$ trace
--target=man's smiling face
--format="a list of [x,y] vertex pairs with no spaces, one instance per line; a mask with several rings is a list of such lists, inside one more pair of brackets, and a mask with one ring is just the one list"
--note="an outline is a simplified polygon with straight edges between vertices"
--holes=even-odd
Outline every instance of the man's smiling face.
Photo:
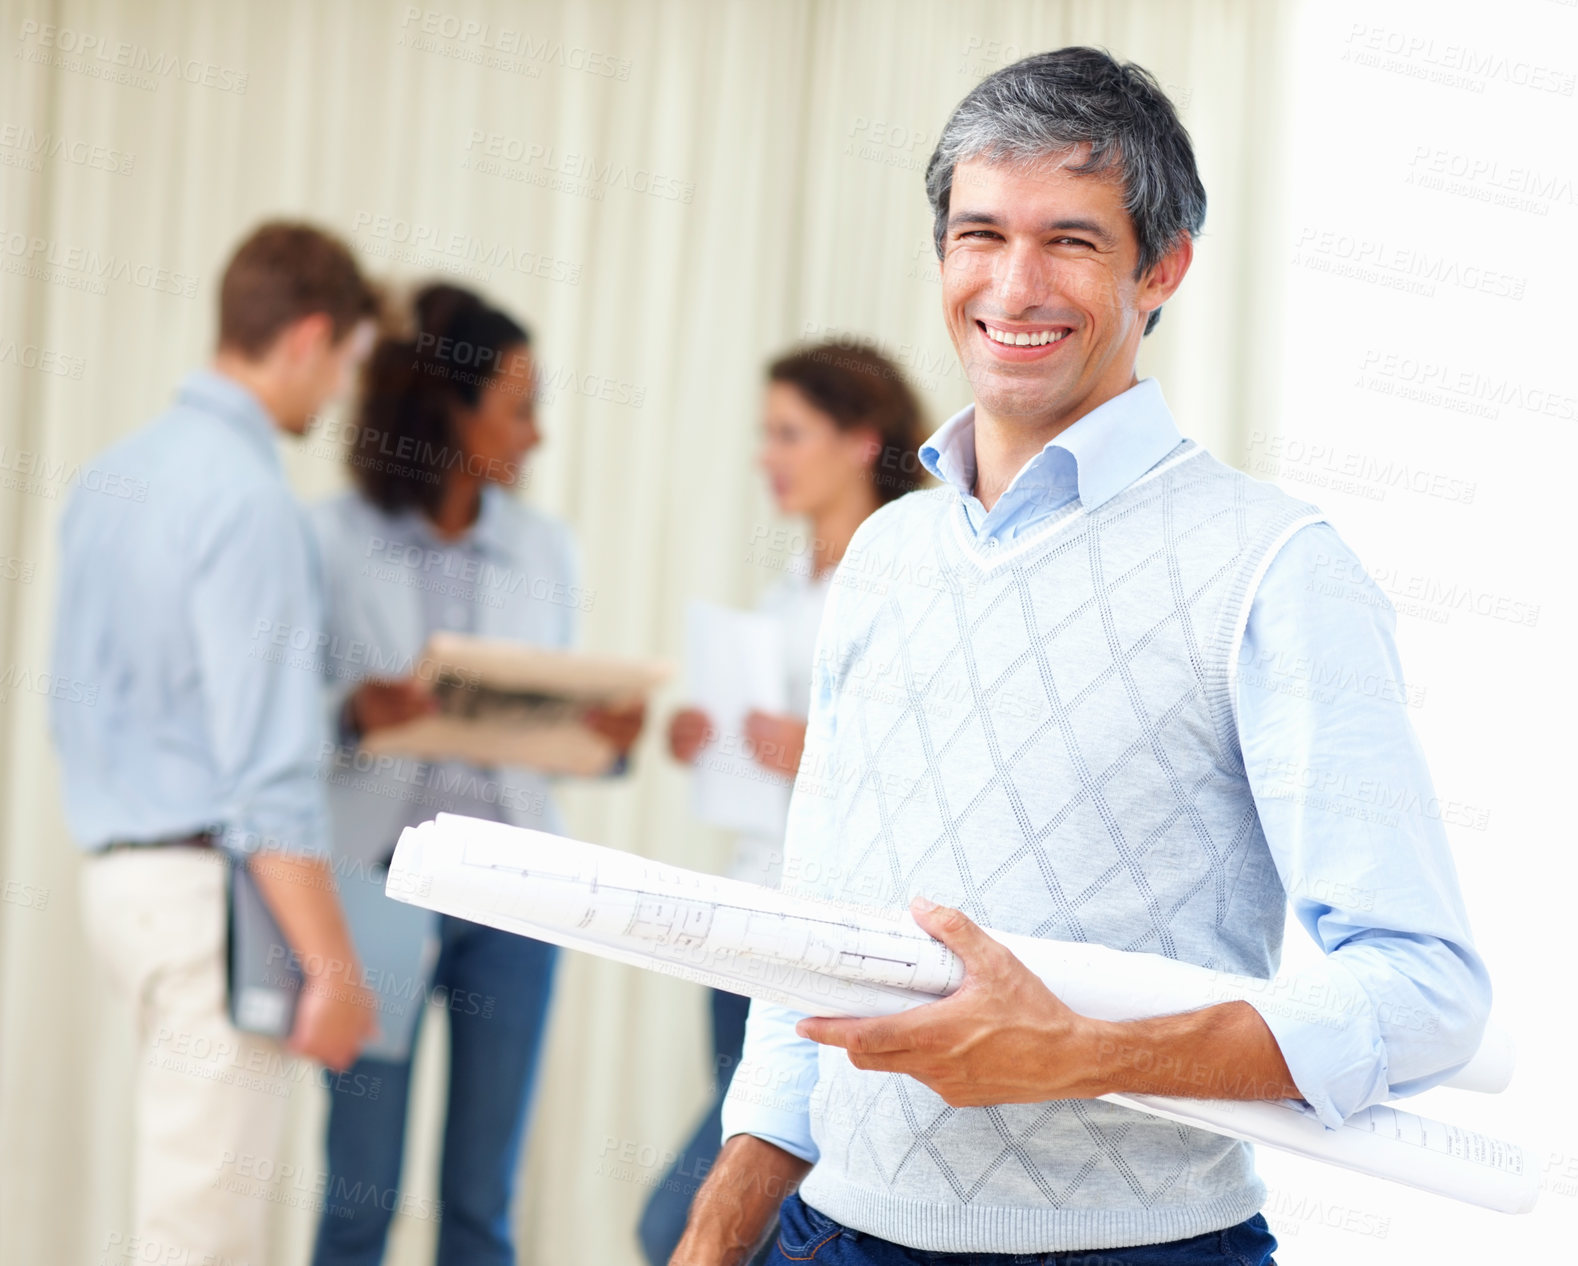
[[975,158],[960,162],[954,170],[941,269],[945,317],[979,409],[1004,423],[1062,427],[1132,385],[1136,353],[1149,314],[1173,293],[1193,253],[1186,237],[1159,263],[1137,277],[1139,246],[1116,175],[1073,173],[1065,165],[1085,156],[1078,150],[1027,166]]

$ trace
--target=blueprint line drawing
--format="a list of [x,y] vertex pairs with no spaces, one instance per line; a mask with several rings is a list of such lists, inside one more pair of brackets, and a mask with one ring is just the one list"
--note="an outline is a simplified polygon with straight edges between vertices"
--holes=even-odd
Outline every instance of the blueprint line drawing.
[[[856,908],[664,864],[644,857],[543,832],[458,815],[443,814],[401,834],[385,888],[391,898],[649,970],[827,1017],[889,1015],[940,1000],[960,986],[966,972],[957,956],[922,931],[906,910]],[[1540,1174],[1520,1145],[1383,1104],[1355,1113],[1338,1129],[1328,1129],[1302,1101],[1209,1100],[1147,1095],[1107,1095],[1121,1106],[1505,1212],[1527,1212],[1537,1200]],[[1181,1012],[1232,999],[1292,1006],[1310,1023],[1346,1023],[1365,1002],[1321,983],[1280,976],[1271,982],[1231,975],[1154,955],[983,929],[1010,949],[1072,1009],[1095,1018],[1120,1021]],[[1473,1060],[1446,1085],[1496,1092],[1509,1082],[1514,1060],[1510,1040],[1493,1028]]]

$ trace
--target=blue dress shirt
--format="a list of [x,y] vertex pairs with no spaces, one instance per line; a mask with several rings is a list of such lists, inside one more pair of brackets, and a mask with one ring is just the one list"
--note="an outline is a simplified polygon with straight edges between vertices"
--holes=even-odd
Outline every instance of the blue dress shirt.
[[154,840],[213,829],[233,854],[267,848],[312,856],[326,851],[327,819],[319,762],[325,739],[320,672],[322,621],[316,554],[306,516],[291,492],[279,458],[275,425],[258,400],[234,380],[208,370],[187,377],[171,409],[96,457],[63,516],[61,574],[53,655],[54,677],[85,684],[86,704],[65,693],[52,701],[51,726],[61,761],[68,825],[81,848],[94,851],[115,840]]
[[[1369,1002],[1339,1027],[1302,1018],[1315,1008],[1257,1005],[1304,1097],[1330,1127],[1364,1107],[1435,1086],[1466,1063],[1479,1043],[1490,1006],[1490,980],[1472,940],[1444,828],[1445,816],[1407,712],[1412,697],[1401,679],[1392,606],[1332,527],[1314,522],[1295,531],[1270,561],[1252,600],[1236,663],[1237,737],[1265,836],[1295,916],[1325,954],[1319,969],[1298,974],[1302,987]],[[953,416],[919,451],[924,467],[958,493],[973,532],[989,549],[1007,545],[1079,500],[1087,511],[1111,498],[1177,447],[1182,439],[1155,380],[1148,378],[1079,419],[1025,464],[989,511],[975,495],[974,407]],[[756,1003],[752,1011],[751,1054],[774,1065],[771,1084],[804,1090],[765,1105],[731,1104],[725,1108],[725,1134],[754,1133],[808,1160],[817,1157],[803,1104],[816,1080],[816,1046],[793,1034],[794,1013]]]

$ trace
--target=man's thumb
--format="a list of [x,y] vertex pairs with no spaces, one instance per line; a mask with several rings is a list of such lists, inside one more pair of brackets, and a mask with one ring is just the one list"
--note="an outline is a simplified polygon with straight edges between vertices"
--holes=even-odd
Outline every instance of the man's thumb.
[[982,929],[959,909],[935,904],[920,895],[911,901],[911,914],[921,929],[945,945],[963,961],[967,970],[972,970],[996,944]]

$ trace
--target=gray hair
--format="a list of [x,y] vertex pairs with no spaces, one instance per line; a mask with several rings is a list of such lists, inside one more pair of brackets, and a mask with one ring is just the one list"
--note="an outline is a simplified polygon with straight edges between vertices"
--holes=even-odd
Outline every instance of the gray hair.
[[[1104,51],[1087,47],[1070,47],[1030,56],[990,74],[960,102],[944,128],[925,172],[926,189],[934,214],[934,244],[942,259],[954,171],[958,162],[978,157],[1013,163],[1030,162],[1088,145],[1086,158],[1065,170],[1083,174],[1117,173],[1139,246],[1138,276],[1171,251],[1181,235],[1199,236],[1205,217],[1206,195],[1198,174],[1189,135],[1154,76],[1134,63],[1120,64]],[[1148,334],[1160,318],[1160,308],[1151,313],[1144,332]]]

